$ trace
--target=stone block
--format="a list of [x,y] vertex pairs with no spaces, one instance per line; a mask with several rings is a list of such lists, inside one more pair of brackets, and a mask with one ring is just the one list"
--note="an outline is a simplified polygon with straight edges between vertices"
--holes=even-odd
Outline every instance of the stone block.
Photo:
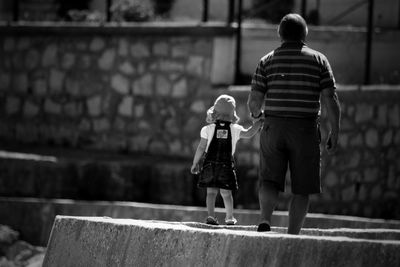
[[89,132],[91,129],[91,121],[87,119],[83,118],[80,122],[78,128],[80,132]]
[[26,101],[24,105],[24,108],[23,113],[25,117],[32,117],[36,116],[39,112],[40,107],[37,104],[30,101]]
[[175,83],[172,88],[172,92],[171,96],[174,98],[181,98],[186,97],[188,92],[187,83],[186,79],[182,78]]
[[71,69],[74,65],[76,61],[76,59],[75,54],[69,53],[67,53],[63,55],[61,63],[62,68],[67,69]]
[[32,88],[34,95],[39,96],[45,96],[47,92],[47,85],[48,87],[46,80],[43,78],[36,78],[32,83]]
[[135,71],[135,69],[129,61],[126,61],[122,63],[119,67],[119,69],[123,74],[128,75],[132,75]]
[[204,113],[204,117],[205,116],[206,108],[204,101],[198,100],[194,102],[193,102],[190,107],[190,110],[196,113],[200,113],[198,114]]
[[142,118],[144,116],[145,106],[142,104],[135,104],[134,108],[133,106],[134,112],[134,114],[136,118]]
[[151,74],[146,74],[140,78],[133,83],[132,87],[132,91],[134,95],[141,96],[151,96],[153,93],[153,75]]
[[62,106],[58,103],[57,103],[50,99],[46,99],[46,100],[44,104],[44,110],[46,113],[53,114],[57,114],[55,115],[61,114]]
[[[209,64],[212,65],[208,68],[205,68],[206,74],[211,76],[211,82],[214,84],[233,84],[235,74],[236,42],[232,42],[231,38],[227,37],[220,37],[214,39],[213,45],[207,44],[209,43],[204,43],[204,48],[201,54],[206,55],[211,59],[212,63]],[[212,52],[212,57],[210,56]]]
[[133,113],[133,98],[132,96],[128,96],[123,98],[119,106],[118,110],[120,115],[131,117]]
[[399,103],[396,104],[398,105],[393,105],[388,113],[388,121],[389,125],[393,126],[394,127],[399,127],[400,125],[400,110]]
[[339,179],[335,172],[330,171],[330,172],[327,173],[324,180],[324,184],[329,187],[332,187],[338,185],[339,181]]
[[30,38],[22,37],[23,38],[19,38],[17,44],[17,49],[20,50],[25,50],[32,46],[31,40]]
[[122,219],[87,217],[77,217],[57,216],[55,220],[44,260],[43,267],[64,265],[69,266],[162,266],[261,266],[366,266],[398,266],[400,262],[399,246],[400,242],[393,240],[385,242],[356,236],[348,237],[352,232],[344,229],[340,232],[335,232],[336,236],[329,236],[329,232],[310,231],[307,235],[292,236],[284,234],[281,228],[273,228],[272,232],[259,234],[253,228],[207,226],[203,224]]
[[373,128],[372,128],[368,130],[365,135],[365,139],[366,145],[372,148],[376,148],[379,144],[379,136],[377,130]]
[[100,96],[95,96],[93,97],[92,97],[87,100],[87,104],[88,112],[90,116],[97,116],[101,114],[101,102],[102,100]]
[[75,102],[71,102],[64,105],[64,112],[67,116],[71,117],[75,117],[73,118],[80,116],[83,112],[83,107],[81,103]]
[[110,128],[110,122],[105,118],[100,118],[98,119],[94,119],[93,122],[93,130],[97,133],[101,133],[109,130]]
[[168,78],[167,78],[163,75],[157,75],[155,83],[155,91],[157,95],[162,96],[167,96],[170,94],[171,90],[171,83]]
[[390,146],[392,142],[393,138],[393,132],[392,130],[388,130],[383,134],[383,138],[382,145],[385,146]]
[[187,58],[185,57],[189,56],[190,50],[190,43],[178,43],[180,44],[176,44],[172,45],[171,52],[172,57],[183,58]]
[[39,65],[40,61],[40,55],[38,51],[34,49],[30,49],[27,53],[25,60],[25,66],[26,66],[28,70],[32,70],[36,68]]
[[[210,39],[204,39],[198,38],[194,44],[193,53],[198,55],[202,55],[207,57],[211,57],[213,50],[214,46],[212,40]],[[218,46],[221,47],[225,47],[223,46]],[[224,50],[219,50],[222,51]]]
[[370,121],[373,117],[373,110],[372,106],[367,104],[361,103],[362,104],[357,104],[356,107],[355,121],[356,123],[360,123]]
[[124,38],[120,38],[118,44],[118,55],[121,56],[127,56],[129,52],[129,44],[128,39]]
[[363,181],[368,183],[372,183],[379,180],[379,173],[380,173],[378,168],[370,167],[372,168],[366,168],[364,171],[364,177]]
[[130,49],[131,53],[131,55],[135,58],[142,58],[149,57],[150,55],[150,53],[148,45],[144,43],[138,43],[131,45]]
[[58,93],[62,91],[64,82],[65,74],[64,72],[56,69],[51,69],[50,73],[49,82],[50,92],[54,93]]
[[170,60],[167,59],[160,62],[159,63],[159,67],[160,71],[165,72],[184,72],[185,68],[185,66],[182,62]]
[[11,79],[11,75],[9,73],[2,71],[0,73],[0,91],[3,91],[10,90]]
[[73,96],[79,96],[81,93],[81,82],[82,82],[78,77],[74,77],[68,76],[65,79],[65,89],[68,95]]
[[167,56],[169,53],[169,47],[168,43],[160,41],[154,43],[153,48],[153,54],[157,56]]
[[189,56],[188,61],[186,67],[187,72],[190,74],[201,77],[203,76],[203,65],[204,60],[202,57],[198,56]]
[[6,98],[6,102],[5,106],[6,112],[8,115],[12,115],[18,113],[20,110],[21,101],[19,98],[11,96],[10,96]]
[[94,38],[90,43],[89,50],[90,48],[90,51],[96,52],[102,50],[105,46],[105,42],[103,38]]
[[9,52],[13,51],[16,47],[16,42],[14,38],[10,37],[6,37],[3,43],[3,48],[5,52]]
[[98,60],[98,65],[99,69],[104,70],[110,70],[113,66],[115,60],[116,54],[116,53],[114,49],[108,49],[104,51]]
[[120,74],[116,74],[112,76],[111,81],[111,87],[117,92],[121,94],[125,95],[129,93],[129,81],[127,78]]
[[21,93],[26,93],[28,89],[28,78],[26,73],[18,73],[13,75],[13,89]]
[[376,122],[377,125],[381,126],[385,126],[387,125],[388,111],[388,106],[386,104],[382,104],[378,106],[378,112]]
[[43,53],[42,60],[42,66],[45,67],[56,66],[58,59],[58,55],[57,57],[58,51],[58,49],[56,45],[54,44],[51,44],[47,45]]
[[134,151],[147,151],[148,149],[148,145],[150,137],[145,135],[138,135],[140,136],[136,136],[129,139],[129,147]]

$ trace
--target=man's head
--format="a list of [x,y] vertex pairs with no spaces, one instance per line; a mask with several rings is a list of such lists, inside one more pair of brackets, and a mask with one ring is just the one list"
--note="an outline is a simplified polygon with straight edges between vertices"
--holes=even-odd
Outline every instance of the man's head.
[[288,14],[283,17],[281,21],[278,29],[278,33],[282,40],[285,41],[305,41],[305,39],[308,33],[308,30],[307,25],[305,21],[300,15],[296,14]]

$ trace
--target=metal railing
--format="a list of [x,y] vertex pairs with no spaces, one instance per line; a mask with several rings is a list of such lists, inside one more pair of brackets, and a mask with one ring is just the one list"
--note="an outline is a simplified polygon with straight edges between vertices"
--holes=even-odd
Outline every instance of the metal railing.
[[[228,2],[228,9],[227,24],[231,24],[234,20],[235,14],[235,4],[236,0],[227,0]],[[20,17],[20,0],[13,0],[13,21],[19,21]],[[202,22],[208,22],[209,18],[209,0],[203,0],[202,5],[203,5],[202,14]],[[105,18],[107,22],[110,22],[112,17],[111,11],[111,7],[113,2],[113,0],[104,0],[105,2]]]

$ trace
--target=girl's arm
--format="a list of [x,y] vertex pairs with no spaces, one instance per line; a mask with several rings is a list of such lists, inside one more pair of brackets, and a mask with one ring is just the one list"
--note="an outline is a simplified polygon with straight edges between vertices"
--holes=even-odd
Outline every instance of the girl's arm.
[[207,144],[207,139],[203,138],[201,138],[194,157],[192,166],[191,167],[191,173],[193,174],[197,174],[199,171],[198,164],[202,156],[205,151]]
[[254,136],[260,129],[262,126],[263,120],[256,120],[253,125],[247,129],[244,129],[246,130],[240,132],[240,138],[250,138]]

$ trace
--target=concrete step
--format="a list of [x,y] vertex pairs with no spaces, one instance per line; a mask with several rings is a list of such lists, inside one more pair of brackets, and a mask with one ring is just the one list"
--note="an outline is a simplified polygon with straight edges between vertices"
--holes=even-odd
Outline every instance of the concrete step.
[[[244,226],[210,226],[200,223],[188,223],[144,220],[122,219],[116,219],[100,217],[80,217],[56,216],[43,265],[44,267],[61,266],[197,266],[325,266],[400,266],[400,240],[382,240],[381,235],[388,237],[387,233],[376,233],[376,238],[371,239],[349,233],[353,230],[340,230],[341,234],[333,237],[329,231],[316,229],[304,234],[296,236],[283,234],[280,228],[273,227],[271,232],[263,233],[256,232],[254,227]],[[399,230],[391,230],[394,238],[398,238]]]
[[[151,204],[146,203],[130,202],[88,201],[83,201],[56,199],[12,198],[0,198],[0,224],[8,225],[20,232],[24,240],[36,245],[46,245],[54,221],[55,215],[84,216],[106,216],[114,218],[124,218],[154,220],[189,222],[203,222],[207,215],[207,211],[205,207]],[[304,228],[316,228],[320,229],[343,228],[374,229],[400,229],[400,221],[344,216],[320,214],[309,213],[306,218]],[[253,210],[235,209],[235,216],[238,220],[239,224],[255,227],[259,222],[259,210]],[[286,211],[275,211],[272,218],[272,226],[279,227],[287,227],[288,216]],[[217,217],[220,222],[224,222],[225,210],[217,207],[216,212]]]

